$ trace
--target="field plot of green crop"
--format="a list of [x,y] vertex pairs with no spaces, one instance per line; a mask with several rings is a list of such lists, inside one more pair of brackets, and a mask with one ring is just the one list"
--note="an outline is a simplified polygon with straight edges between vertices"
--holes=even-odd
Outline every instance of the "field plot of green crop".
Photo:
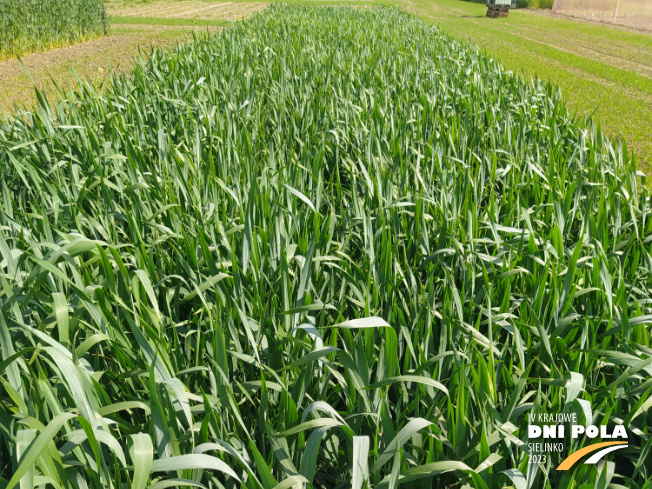
[[6,58],[40,50],[45,50],[66,45],[100,36],[106,34],[108,25],[105,8],[102,0],[0,0],[0,60]]
[[[650,199],[626,151],[612,145],[592,123],[570,118],[557,91],[548,85],[528,85],[485,56],[398,9],[281,7],[275,5],[226,31],[153,55],[130,75],[116,75],[103,92],[81,89],[76,99],[22,113],[0,125],[0,481],[7,487],[144,487],[273,488],[515,487],[519,488],[651,487],[650,430],[652,279]],[[549,457],[544,467],[531,463],[525,445],[528,412],[575,412],[582,423],[628,425],[630,446],[599,467],[581,464],[568,473],[553,470],[562,458],[592,440],[573,440],[566,453]]]

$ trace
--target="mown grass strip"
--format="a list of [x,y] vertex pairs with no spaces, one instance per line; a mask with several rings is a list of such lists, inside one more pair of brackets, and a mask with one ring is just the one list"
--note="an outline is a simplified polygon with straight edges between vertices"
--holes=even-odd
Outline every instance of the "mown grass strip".
[[109,19],[110,24],[139,25],[151,25],[174,26],[211,26],[228,27],[232,25],[233,21],[202,19],[172,18],[144,17],[126,16],[110,16]]

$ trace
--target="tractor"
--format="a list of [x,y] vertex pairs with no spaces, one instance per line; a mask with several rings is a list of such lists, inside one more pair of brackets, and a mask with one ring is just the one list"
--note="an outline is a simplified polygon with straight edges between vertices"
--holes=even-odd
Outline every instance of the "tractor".
[[516,3],[516,0],[487,0],[486,4],[488,9],[486,16],[491,18],[508,17],[509,9],[515,7]]

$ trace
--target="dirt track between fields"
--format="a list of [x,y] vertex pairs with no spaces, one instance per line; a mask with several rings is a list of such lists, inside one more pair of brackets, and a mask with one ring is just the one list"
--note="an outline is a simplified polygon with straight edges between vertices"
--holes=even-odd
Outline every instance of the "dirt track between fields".
[[243,19],[267,7],[270,3],[229,1],[211,2],[195,0],[180,0],[176,1],[160,0],[144,3],[125,2],[121,0],[108,0],[107,13],[123,24],[111,24],[111,35],[92,41],[22,57],[23,66],[17,59],[0,61],[0,118],[4,111],[10,111],[15,104],[31,106],[36,99],[34,87],[45,88],[47,94],[54,93],[54,84],[66,91],[71,87],[76,87],[78,83],[73,71],[83,80],[98,85],[104,81],[110,70],[125,71],[131,68],[133,58],[140,53],[146,53],[153,47],[161,47],[185,40],[193,31],[214,32],[225,27],[169,25],[179,23],[177,19],[188,19],[188,25],[198,21],[233,21]]
[[133,25],[112,25],[113,34],[103,38],[67,47],[29,55],[22,58],[23,67],[17,59],[0,61],[0,117],[3,110],[8,111],[16,104],[29,106],[35,99],[34,86],[46,88],[46,92],[52,93],[52,79],[62,89],[76,86],[77,82],[73,71],[83,80],[88,80],[93,83],[100,83],[110,70],[127,71],[132,65],[132,59],[140,52],[146,53],[153,47],[166,46],[183,40],[193,31],[215,32],[220,27],[200,27]]

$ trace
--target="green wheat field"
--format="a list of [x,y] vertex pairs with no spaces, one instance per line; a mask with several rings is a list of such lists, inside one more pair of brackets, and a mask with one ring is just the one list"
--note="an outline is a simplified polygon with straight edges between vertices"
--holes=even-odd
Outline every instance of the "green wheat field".
[[102,0],[0,0],[0,60],[36,51],[41,51],[63,46],[105,35],[109,27],[105,9]]
[[[651,489],[652,363],[652,201],[626,145],[612,144],[593,121],[571,117],[556,86],[523,81],[474,48],[459,43],[398,8],[274,6],[216,35],[198,35],[189,42],[139,60],[131,74],[113,76],[100,91],[87,84],[49,104],[41,94],[39,104],[0,123],[0,488],[143,488],[195,487],[215,489],[512,488]],[[555,471],[562,458],[594,440],[578,439],[543,463],[532,463],[526,444],[529,413],[574,413],[582,424],[627,426],[629,447],[597,466],[579,464],[572,471]]]

